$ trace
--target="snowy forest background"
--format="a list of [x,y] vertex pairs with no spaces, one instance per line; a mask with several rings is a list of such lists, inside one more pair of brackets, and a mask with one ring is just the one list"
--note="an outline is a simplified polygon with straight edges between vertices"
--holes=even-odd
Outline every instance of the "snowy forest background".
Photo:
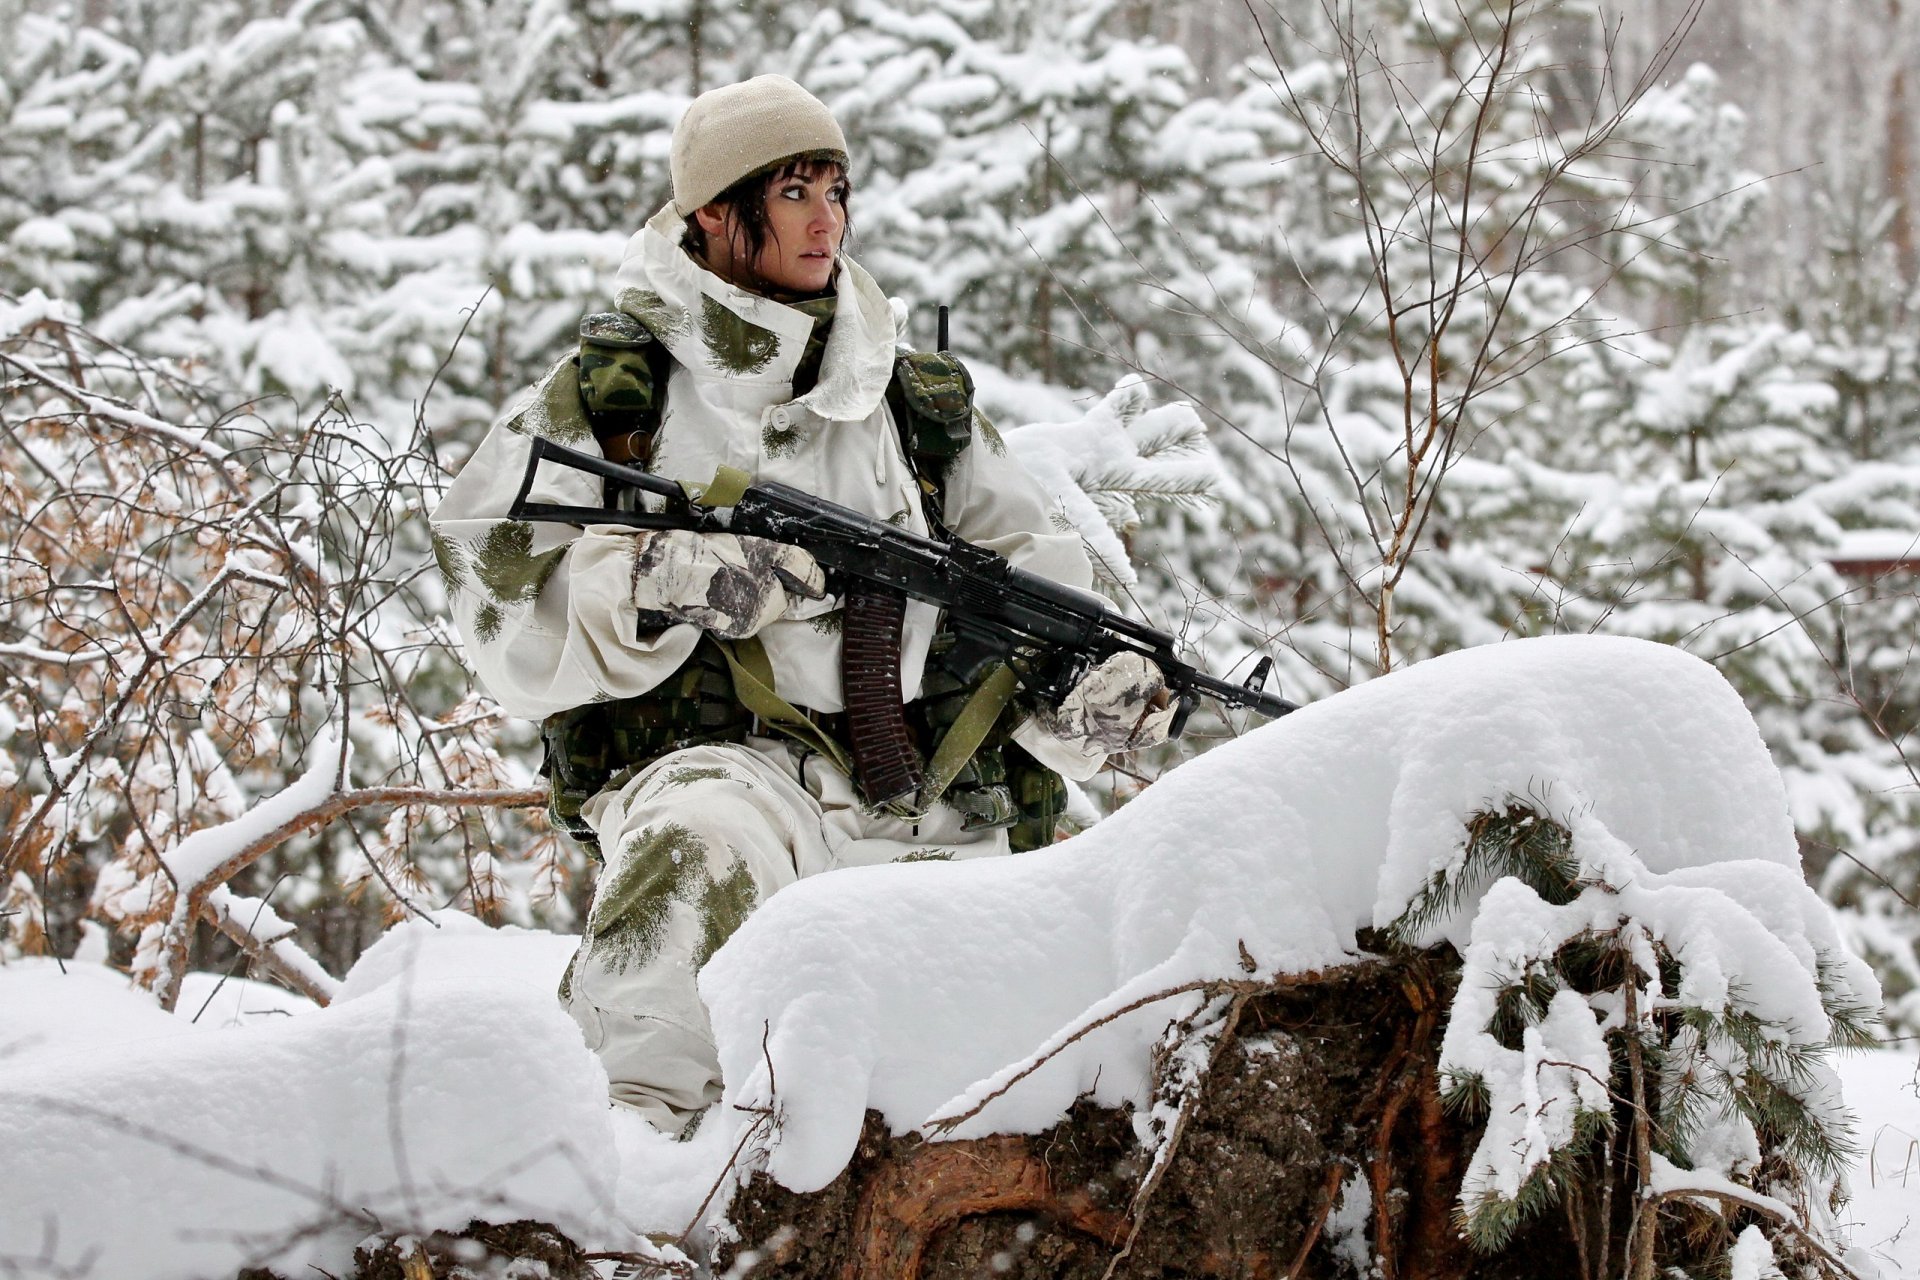
[[[965,0],[206,0],[0,0],[0,955],[109,955],[170,995],[186,970],[257,962],[318,996],[391,920],[433,906],[569,930],[584,903],[586,861],[539,817],[534,734],[474,693],[443,615],[423,517],[501,403],[567,347],[580,314],[603,307],[625,239],[666,197],[670,126],[698,90],[773,69],[795,75],[832,105],[854,146],[853,252],[912,309],[915,341],[931,342],[933,305],[954,304],[956,343],[1002,424],[1122,420],[1127,447],[1082,450],[1075,479],[1129,536],[1139,576],[1115,571],[1114,595],[1179,632],[1217,673],[1272,651],[1288,696],[1309,700],[1437,653],[1529,634],[1604,632],[1668,641],[1713,662],[1744,695],[1787,778],[1809,874],[1885,981],[1895,1035],[1920,1030],[1920,595],[1920,354],[1909,66],[1920,33],[1905,1],[1471,5]],[[1101,779],[1095,800],[1117,804],[1178,759],[1172,751]],[[1145,413],[1141,385],[1155,402],[1191,401],[1208,430],[1202,447],[1173,415]],[[1187,753],[1237,727],[1197,721]]]

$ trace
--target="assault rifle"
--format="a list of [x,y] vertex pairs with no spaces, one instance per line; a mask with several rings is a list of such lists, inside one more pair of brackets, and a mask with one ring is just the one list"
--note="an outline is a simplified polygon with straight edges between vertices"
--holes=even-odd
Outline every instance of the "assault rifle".
[[[857,782],[876,806],[921,789],[920,767],[900,717],[900,626],[907,597],[942,608],[957,642],[948,660],[969,681],[996,661],[1014,668],[1021,685],[1055,706],[1090,667],[1117,653],[1131,651],[1149,658],[1163,674],[1176,708],[1169,735],[1179,737],[1200,696],[1269,716],[1291,713],[1297,705],[1263,690],[1273,662],[1264,656],[1243,684],[1216,679],[1177,658],[1173,636],[1118,614],[1099,597],[1014,567],[997,553],[955,537],[925,537],[781,483],[768,480],[748,485],[726,509],[676,482],[536,436],[525,475],[507,515],[516,520],[731,532],[799,546],[820,562],[842,595],[845,609],[843,680]],[[596,508],[529,501],[541,463],[551,462],[602,478],[608,505]],[[621,503],[621,491],[664,498],[661,511]]]

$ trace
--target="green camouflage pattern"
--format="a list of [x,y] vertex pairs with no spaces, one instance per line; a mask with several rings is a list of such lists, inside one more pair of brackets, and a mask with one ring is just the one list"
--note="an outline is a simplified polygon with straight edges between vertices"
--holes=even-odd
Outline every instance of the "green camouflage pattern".
[[1066,784],[1061,775],[1042,764],[1016,744],[1008,742],[1003,747],[1009,787],[1019,819],[1007,828],[1012,852],[1023,852],[1046,847],[1054,843],[1060,821],[1066,813],[1068,797]]
[[443,579],[450,590],[457,592],[467,585],[465,562],[459,544],[434,530],[430,535],[433,554]]
[[723,656],[709,644],[703,644],[678,672],[646,695],[587,704],[549,717],[542,726],[549,786],[549,817],[597,856],[596,835],[579,815],[583,805],[601,790],[621,784],[637,770],[675,750],[704,743],[744,740],[752,720],[735,699]]
[[614,301],[617,308],[643,325],[658,341],[665,342],[691,329],[691,316],[685,307],[665,301],[656,291],[627,286],[619,291]]
[[779,348],[778,335],[739,316],[712,297],[702,297],[700,335],[716,369],[739,376],[758,374],[771,363]]
[[699,916],[702,940],[695,954],[695,968],[703,966],[757,905],[758,895],[745,861],[733,856],[725,874],[717,879],[710,864],[710,850],[696,832],[680,823],[665,822],[644,830],[627,843],[595,897],[583,950],[592,949],[594,960],[618,974],[647,965],[660,953],[673,903],[690,904]]
[[577,371],[579,394],[591,420],[603,416],[631,420],[658,418],[654,372],[647,349],[654,341],[651,334],[637,320],[619,311],[589,315],[581,321]]
[[474,624],[476,637],[483,644],[491,643],[501,632],[505,619],[505,614],[497,604],[489,602],[482,605],[476,610]]
[[961,361],[947,352],[913,352],[900,355],[896,360],[894,380],[909,419],[909,446],[917,461],[925,458],[944,463],[957,456],[971,441],[973,426],[973,381]]
[[973,412],[973,427],[975,431],[985,443],[990,452],[997,457],[1006,457],[1007,447],[1003,436],[988,418],[976,408]]
[[812,320],[813,324],[794,374],[794,393],[797,397],[809,391],[816,385],[824,360],[825,347],[830,334],[837,307],[837,299],[833,294],[820,298],[803,300],[789,305]]
[[578,327],[578,336],[582,343],[613,349],[628,349],[645,347],[654,341],[651,331],[636,318],[621,311],[590,313],[582,318]]
[[802,439],[802,434],[798,427],[781,427],[770,424],[763,429],[762,440],[762,451],[769,459],[793,456],[798,452]]
[[577,447],[592,438],[592,429],[583,410],[576,379],[572,376],[572,360],[564,359],[556,363],[536,386],[532,400],[505,424],[507,429],[518,434],[548,438],[558,443]]
[[[955,776],[943,800],[962,814],[964,831],[1006,828],[1012,852],[1023,852],[1052,845],[1060,818],[1065,814],[1067,795],[1065,781],[1011,740],[1011,732],[1021,713],[1010,706],[978,749]],[[944,629],[934,640],[923,679],[921,699],[909,705],[909,713],[920,716],[924,728],[923,740],[937,743],[960,716],[974,690],[947,665],[956,637]]]
[[[830,296],[790,304],[793,309],[809,317],[813,324],[793,376],[793,392],[796,398],[809,392],[817,383],[836,309],[836,297]],[[769,459],[794,456],[804,442],[804,433],[798,424],[783,427],[770,424],[763,429],[762,451]]]
[[534,526],[529,522],[509,520],[492,525],[474,548],[473,570],[482,588],[495,602],[505,605],[525,603],[534,600],[565,554],[565,547],[558,547],[540,554],[533,553]]

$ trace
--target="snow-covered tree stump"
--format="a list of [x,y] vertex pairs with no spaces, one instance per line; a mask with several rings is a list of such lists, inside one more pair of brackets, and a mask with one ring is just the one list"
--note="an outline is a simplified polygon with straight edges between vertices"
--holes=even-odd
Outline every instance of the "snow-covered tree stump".
[[[1157,1169],[1129,1114],[1080,1103],[1059,1126],[1043,1134],[942,1142],[894,1136],[871,1114],[854,1161],[827,1189],[799,1196],[757,1176],[735,1201],[730,1216],[740,1239],[716,1261],[720,1272],[755,1255],[744,1274],[769,1277],[1091,1276],[1336,1276],[1363,1273],[1377,1254],[1383,1277],[1509,1275],[1469,1250],[1452,1220],[1464,1167],[1465,1125],[1444,1112],[1437,1083],[1437,1017],[1448,968],[1439,956],[1417,955],[1399,961],[1362,964],[1246,998],[1233,1033],[1222,1035],[1178,1139]],[[1571,1252],[1545,1232],[1524,1242],[1535,1263],[1543,1246]],[[1163,1082],[1178,1076],[1163,1062]]]
[[1737,698],[1705,664],[1650,644],[1537,641],[1452,655],[1316,706],[1190,763],[1088,833],[1042,857],[819,878],[769,900],[704,972],[748,1180],[729,1204],[718,1261],[766,1276],[1161,1275],[1446,1277],[1851,1274],[1831,1247],[1848,1124],[1827,1056],[1867,1040],[1879,993],[1802,878],[1777,774]]
[[[1395,926],[1360,938],[1370,956],[1326,971],[1204,984],[1201,1010],[1168,1030],[1154,1057],[1154,1104],[1145,1116],[1080,1102],[1046,1133],[945,1142],[890,1134],[881,1115],[869,1113],[853,1160],[825,1189],[798,1195],[759,1173],[733,1202],[718,1263],[727,1274],[848,1280],[957,1280],[962,1276],[1065,1277],[1471,1277],[1700,1275],[1741,1260],[1815,1277],[1853,1274],[1804,1224],[1831,1210],[1829,1170],[1845,1136],[1820,1079],[1820,1045],[1796,1039],[1791,1017],[1736,994],[1718,1007],[1699,994],[1740,986],[1723,968],[1741,946],[1681,933],[1671,921],[1702,905],[1682,895],[1638,902],[1573,856],[1573,832],[1525,806],[1511,805],[1473,818],[1460,865],[1432,882]],[[1477,878],[1495,877],[1515,902],[1464,955],[1447,943],[1416,950],[1405,942]],[[1827,1033],[1841,1043],[1860,1034],[1859,1017],[1829,973],[1817,980]],[[1738,1182],[1711,1171],[1730,1146],[1751,1149]]]

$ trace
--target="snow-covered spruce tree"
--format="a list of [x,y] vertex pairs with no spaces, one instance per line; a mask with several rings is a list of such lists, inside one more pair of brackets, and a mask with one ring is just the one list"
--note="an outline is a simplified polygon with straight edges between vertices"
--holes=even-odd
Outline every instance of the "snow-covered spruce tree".
[[1403,943],[1433,937],[1437,926],[1483,888],[1439,1057],[1448,1105],[1484,1125],[1460,1192],[1466,1232],[1479,1251],[1497,1253],[1527,1221],[1554,1210],[1564,1215],[1584,1277],[1710,1274],[1752,1255],[1828,1276],[1848,1273],[1820,1238],[1832,1239],[1851,1127],[1827,1058],[1831,1050],[1876,1044],[1877,1009],[1865,1003],[1843,951],[1798,953],[1779,939],[1804,936],[1804,922],[1770,914],[1823,909],[1805,895],[1792,868],[1767,868],[1778,884],[1761,892],[1706,867],[1658,876],[1622,843],[1545,818],[1538,802],[1517,801],[1475,817],[1458,863],[1436,876],[1388,932]]
[[1590,305],[1590,287],[1564,274],[1581,250],[1607,235],[1627,187],[1609,177],[1601,151],[1623,116],[1584,112],[1561,95],[1562,79],[1541,34],[1564,6],[1502,3],[1465,6],[1389,5],[1251,26],[1269,51],[1249,72],[1286,119],[1266,135],[1299,139],[1276,187],[1269,227],[1282,264],[1262,282],[1265,304],[1197,308],[1229,375],[1220,391],[1199,391],[1235,485],[1223,535],[1234,554],[1196,558],[1195,573],[1215,599],[1264,598],[1241,622],[1258,639],[1286,617],[1285,640],[1316,687],[1341,687],[1403,659],[1498,638],[1532,584],[1476,538],[1477,527],[1511,504],[1514,484],[1498,460],[1532,394],[1523,379],[1548,363],[1578,362],[1611,327]]
[[1013,374],[1068,389],[1111,386],[1123,369],[1109,349],[1117,337],[1149,328],[1151,294],[1131,259],[1160,257],[1149,210],[1153,198],[1185,178],[1161,161],[1157,133],[1192,96],[1192,70],[1177,46],[1116,33],[1110,6],[1075,6],[1057,1],[1035,5],[934,3],[913,24],[873,7],[813,59],[812,74],[843,118],[866,177],[856,199],[856,225],[874,270],[919,311],[939,302],[955,302],[964,349]]
[[[366,126],[377,133],[409,198],[390,229],[386,250],[397,268],[388,291],[363,301],[364,320],[384,338],[395,314],[424,335],[427,324],[485,302],[446,377],[454,398],[436,414],[436,428],[452,439],[474,438],[499,404],[538,375],[605,290],[626,238],[666,191],[664,134],[684,99],[680,78],[656,83],[646,72],[659,64],[660,25],[550,0],[449,0],[396,16],[391,39],[405,55],[373,70],[358,87]],[[414,388],[434,369],[409,371]]]
[[93,173],[103,165],[126,162],[137,149],[150,149],[165,133],[145,133],[132,123],[128,103],[138,71],[138,56],[97,29],[64,21],[25,0],[10,0],[0,11],[0,24],[10,35],[0,54],[0,222],[0,288],[20,292],[39,287],[55,296],[84,296],[101,287],[108,274],[102,260],[119,229],[103,211],[86,207],[98,190]]
[[[10,228],[20,246],[10,287],[50,286],[97,319],[103,331],[157,354],[171,351],[208,365],[226,385],[306,392],[329,377],[337,386],[351,381],[327,338],[326,304],[360,287],[354,263],[339,252],[344,237],[379,221],[380,170],[342,127],[337,89],[357,58],[357,24],[277,15],[267,6],[227,3],[183,8],[130,2],[78,23],[62,22],[50,11],[21,16],[35,76],[13,89],[13,112],[40,158],[37,165],[15,156],[9,186],[17,201],[39,205],[39,219]],[[280,359],[297,347],[308,374],[289,385],[274,375]],[[52,228],[65,228],[65,269],[30,251],[59,241]]]
[[1913,641],[1920,627],[1920,476],[1920,341],[1913,324],[1915,293],[1885,235],[1894,212],[1886,201],[1834,191],[1819,206],[1825,231],[1819,251],[1797,273],[1799,287],[1781,309],[1785,320],[1814,339],[1806,374],[1833,389],[1832,408],[1822,414],[1826,450],[1852,461],[1806,494],[1842,527],[1830,554],[1846,574],[1848,589],[1821,627],[1833,690],[1803,749],[1831,761],[1818,795],[1807,795],[1809,864],[1819,867],[1822,892],[1838,907],[1855,949],[1873,959],[1888,993],[1888,1023],[1905,1031],[1920,1029],[1920,816],[1920,755],[1913,735],[1920,726],[1920,682],[1912,668]]
[[[1919,511],[1920,475],[1899,454],[1862,460],[1858,443],[1889,430],[1869,411],[1865,388],[1833,339],[1766,315],[1737,314],[1739,286],[1725,262],[1763,195],[1737,164],[1742,114],[1722,101],[1713,73],[1695,66],[1677,85],[1646,95],[1627,133],[1660,174],[1639,192],[1633,218],[1648,234],[1618,277],[1640,306],[1673,322],[1661,336],[1624,336],[1550,370],[1508,461],[1516,496],[1491,535],[1511,563],[1530,563],[1536,592],[1508,625],[1517,631],[1596,630],[1661,639],[1714,661],[1742,692],[1783,768],[1808,856],[1859,930],[1855,941],[1901,994],[1913,982],[1911,870],[1886,872],[1911,855],[1920,789],[1900,743],[1912,721],[1905,672],[1910,644],[1911,580],[1896,568]],[[1867,571],[1843,575],[1835,562]]]

